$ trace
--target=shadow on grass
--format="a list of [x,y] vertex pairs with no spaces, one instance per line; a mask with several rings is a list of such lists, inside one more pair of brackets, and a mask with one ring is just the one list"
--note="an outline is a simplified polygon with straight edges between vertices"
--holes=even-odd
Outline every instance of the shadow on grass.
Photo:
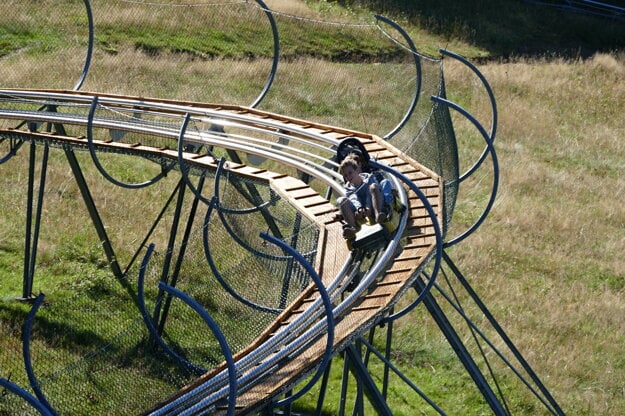
[[337,0],[343,6],[358,5],[395,19],[407,20],[409,24],[420,27],[448,39],[458,39],[477,46],[488,51],[491,58],[507,58],[516,56],[533,57],[543,57],[586,58],[597,52],[610,52],[625,50],[625,21],[578,13],[530,3],[519,0],[485,0],[477,1],[455,0]]
[[[93,328],[79,327],[64,317],[54,321],[54,317],[41,311],[35,317],[31,338],[31,352],[34,358],[35,371],[39,374],[54,374],[60,371],[59,367],[65,365],[70,372],[80,362],[92,361],[103,361],[118,368],[133,367],[151,378],[184,380],[188,381],[192,373],[162,351],[150,338],[141,318],[137,316],[135,320],[128,321],[124,327],[116,328],[117,332],[111,336],[99,334],[98,323],[94,323]],[[19,340],[10,345],[20,344],[20,351],[5,352],[15,357],[23,357],[21,350],[23,327],[29,312],[28,306],[15,301],[0,303],[0,326],[4,335],[3,343],[7,341],[6,336]],[[46,356],[52,349],[57,357],[66,357],[68,361],[63,364],[58,360],[49,360]],[[77,362],[71,364],[72,359]]]

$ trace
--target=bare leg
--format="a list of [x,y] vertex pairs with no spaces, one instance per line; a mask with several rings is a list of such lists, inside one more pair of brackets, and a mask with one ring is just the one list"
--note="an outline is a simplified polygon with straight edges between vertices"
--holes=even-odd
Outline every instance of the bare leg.
[[384,202],[382,194],[380,187],[376,184],[371,184],[370,190],[372,198],[372,202],[374,211],[374,216],[375,222],[380,223],[387,221],[387,217],[383,210],[384,206]]
[[356,221],[355,214],[352,210],[348,199],[344,197],[338,197],[337,201],[341,214],[345,222],[351,227],[355,229],[356,227]]

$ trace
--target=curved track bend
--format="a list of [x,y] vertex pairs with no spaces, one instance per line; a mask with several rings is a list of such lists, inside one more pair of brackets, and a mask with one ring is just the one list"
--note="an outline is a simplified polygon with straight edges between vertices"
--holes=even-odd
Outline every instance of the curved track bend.
[[[218,169],[219,163],[213,156],[190,151],[201,146],[248,154],[274,161],[271,171],[232,161],[223,166],[230,174],[248,176],[266,182],[300,212],[320,227],[319,244],[314,268],[322,280],[333,303],[334,337],[330,354],[334,355],[386,316],[404,292],[410,288],[437,248],[436,228],[429,213],[434,212],[440,218],[443,196],[441,178],[377,136],[318,124],[240,106],[217,105],[69,91],[0,89],[0,137],[10,148],[4,159],[10,158],[24,142],[44,143],[65,148],[124,153],[150,159],[183,172]],[[427,196],[425,201],[405,184],[400,193],[407,209],[393,238],[385,247],[374,254],[375,259],[356,287],[345,290],[353,273],[354,257],[342,240],[341,225],[336,219],[337,210],[329,198],[281,168],[287,167],[319,180],[334,196],[343,193],[341,179],[336,170],[335,153],[337,145],[346,137],[355,137],[363,143],[373,159],[412,181]],[[312,284],[274,320],[258,338],[234,357],[237,374],[236,414],[257,411],[288,391],[318,366],[326,353],[327,315],[317,287]],[[209,371],[194,382],[149,410],[149,414],[226,413],[229,387],[226,364]],[[93,128],[149,137],[144,144],[91,135]],[[192,130],[184,127],[189,120],[196,125]],[[48,125],[47,131],[39,131],[36,126]],[[280,144],[286,138],[290,143]],[[186,146],[179,145],[180,138]]]

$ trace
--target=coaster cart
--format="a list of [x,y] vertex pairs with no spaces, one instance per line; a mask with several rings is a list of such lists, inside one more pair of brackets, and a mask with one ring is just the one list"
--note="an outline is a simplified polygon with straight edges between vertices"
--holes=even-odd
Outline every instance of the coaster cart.
[[[348,290],[352,289],[358,284],[360,275],[360,264],[364,258],[372,256],[374,252],[385,247],[392,238],[393,234],[398,227],[401,216],[406,207],[402,204],[397,195],[397,190],[392,188],[393,200],[390,204],[387,220],[382,223],[377,223],[368,218],[358,221],[359,229],[356,233],[354,238],[345,239],[347,246],[353,253],[352,277]],[[386,181],[392,187],[391,183],[382,171],[376,169],[372,169],[369,163],[370,156],[361,141],[356,138],[351,137],[342,140],[337,149],[337,162],[340,164],[348,155],[352,154],[356,155],[361,164],[362,171],[375,175],[376,179],[379,183]],[[338,215],[343,220],[342,216]]]

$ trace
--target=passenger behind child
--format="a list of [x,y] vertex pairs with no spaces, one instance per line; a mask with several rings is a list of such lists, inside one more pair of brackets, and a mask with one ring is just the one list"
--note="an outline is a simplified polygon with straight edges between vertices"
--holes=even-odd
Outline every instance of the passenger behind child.
[[373,174],[362,172],[361,165],[356,157],[349,155],[340,163],[339,170],[346,183],[346,193],[345,197],[339,197],[337,201],[341,214],[346,224],[343,230],[343,236],[347,239],[353,239],[360,226],[368,220],[371,222],[384,223],[388,219],[387,214],[384,210],[384,199],[382,193],[381,187]]

